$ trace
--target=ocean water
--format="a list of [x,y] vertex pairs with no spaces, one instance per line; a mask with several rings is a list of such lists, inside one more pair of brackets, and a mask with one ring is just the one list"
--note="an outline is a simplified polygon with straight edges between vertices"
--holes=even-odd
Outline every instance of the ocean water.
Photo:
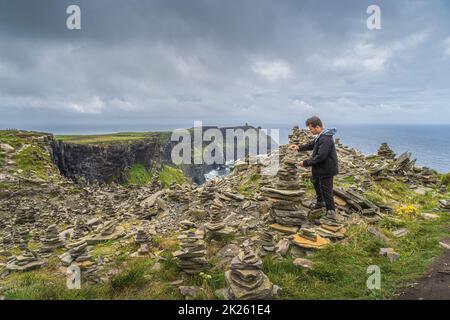
[[[343,125],[331,124],[327,127],[336,127],[338,131],[336,137],[340,138],[342,143],[348,146],[356,148],[366,155],[372,154],[376,152],[381,143],[387,142],[397,155],[407,151],[412,152],[412,157],[417,159],[417,165],[426,166],[436,170],[442,173],[446,173],[450,172],[450,125]],[[52,126],[48,127],[44,126],[26,127],[22,129],[52,132],[56,134],[95,134],[121,132],[142,131],[161,131],[172,130],[178,128],[188,128],[194,125],[186,122],[185,124],[175,124],[171,125],[165,124],[144,124],[138,125],[134,124],[108,125],[85,126],[73,125],[75,126],[62,125],[58,127]],[[279,129],[279,139],[281,144],[286,144],[290,133],[294,124],[290,125],[261,125],[262,129],[267,129],[270,135],[270,129]],[[302,128],[302,123],[298,123]],[[258,124],[251,124],[255,126]]]
[[[426,166],[442,173],[446,173],[450,172],[450,125],[331,125],[328,127],[334,127],[338,130],[336,136],[345,145],[356,148],[366,155],[376,153],[381,143],[387,142],[393,151],[398,155],[404,152],[408,151],[412,153],[412,158],[417,158],[417,164],[421,166]],[[292,129],[285,126],[280,128],[280,144],[288,143],[288,135]]]

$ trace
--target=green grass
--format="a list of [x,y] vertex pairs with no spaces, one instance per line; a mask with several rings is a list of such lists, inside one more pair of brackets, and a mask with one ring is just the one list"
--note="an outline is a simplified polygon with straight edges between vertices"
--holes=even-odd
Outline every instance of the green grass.
[[56,171],[55,167],[50,157],[44,150],[42,147],[35,145],[31,145],[26,148],[16,155],[16,162],[17,168],[23,170],[24,174],[31,174],[36,176],[45,180],[49,180],[49,174]]
[[25,141],[23,138],[17,136],[18,132],[19,131],[11,130],[1,130],[0,133],[0,143],[5,143],[10,145],[16,149],[22,145]]
[[162,142],[166,142],[170,141],[171,132],[125,132],[123,133],[117,133],[98,135],[59,135],[54,137],[58,140],[61,140],[68,143],[85,144],[89,144],[100,145],[118,143],[124,143],[147,139],[156,139]]
[[186,182],[188,180],[187,179],[183,172],[179,169],[164,165],[161,171],[159,172],[158,177],[160,182],[164,189],[168,187],[173,183],[179,184],[180,185]]
[[[401,257],[398,261],[391,263],[387,258],[378,256],[379,248],[388,245],[368,234],[364,226],[353,227],[349,232],[348,243],[331,245],[309,258],[315,262],[314,269],[309,271],[299,269],[293,266],[292,258],[281,261],[275,261],[270,258],[264,259],[264,269],[272,281],[282,287],[281,299],[386,299],[393,298],[396,292],[421,276],[427,267],[440,252],[438,241],[447,235],[450,224],[450,219],[447,217],[440,221],[429,222],[419,221],[410,222],[406,225],[410,231],[409,235],[392,244]],[[378,265],[381,270],[381,290],[367,290],[366,282],[368,278],[367,269],[371,265]]]
[[446,173],[448,174],[443,174],[441,177],[442,184],[448,187],[450,186],[450,173]]
[[[349,228],[347,240],[329,246],[307,257],[314,262],[314,268],[310,271],[293,266],[294,257],[289,256],[285,259],[277,260],[268,256],[263,259],[263,269],[273,283],[283,288],[277,299],[392,299],[400,289],[417,280],[431,264],[442,252],[438,245],[438,241],[447,236],[450,229],[450,215],[439,212],[440,218],[436,220],[424,220],[419,217],[415,219],[394,221],[387,217],[378,222],[377,227],[391,239],[386,243],[367,232],[367,225],[363,223]],[[49,266],[37,271],[12,274],[0,282],[1,292],[8,299],[182,299],[177,286],[169,283],[183,278],[183,285],[194,285],[202,288],[202,292],[198,298],[215,299],[214,291],[225,286],[224,270],[217,268],[218,261],[217,252],[230,241],[210,241],[207,256],[211,268],[202,275],[186,276],[181,273],[171,253],[179,248],[175,234],[168,237],[154,237],[158,250],[163,249],[160,259],[140,258],[130,258],[128,253],[136,251],[137,247],[134,243],[119,248],[119,241],[105,242],[96,246],[93,252],[94,257],[102,256],[115,257],[115,261],[107,270],[118,269],[118,273],[105,283],[93,286],[83,285],[81,290],[68,290],[65,285],[65,276],[57,273],[59,265],[55,259],[49,262]],[[403,203],[415,205],[422,213],[436,207],[439,199],[448,198],[450,194],[443,194],[433,190],[423,195],[418,195],[401,182],[382,181],[376,183],[369,192],[371,196],[381,203],[398,204]],[[369,276],[366,269],[371,265],[378,265],[381,270],[381,290],[369,290],[365,284]],[[378,256],[380,247],[393,247],[400,255],[400,259],[392,263],[385,257]],[[392,236],[392,232],[400,227],[405,227],[410,231],[405,237],[398,239]],[[257,177],[252,175],[247,182],[257,183]],[[158,270],[151,270],[157,261],[162,267]],[[171,172],[177,169],[166,167],[161,172]],[[117,251],[122,252],[118,258],[114,256]]]
[[5,161],[5,157],[6,157],[5,153],[0,151],[0,167],[4,165]]
[[152,177],[151,172],[150,172],[141,164],[135,164],[129,169],[127,182],[124,184],[129,185],[137,185],[142,186],[146,185],[151,182]]
[[260,176],[259,175],[255,173],[256,174],[252,174],[248,180],[247,180],[240,186],[239,191],[241,193],[246,196],[252,196],[259,188],[259,180]]

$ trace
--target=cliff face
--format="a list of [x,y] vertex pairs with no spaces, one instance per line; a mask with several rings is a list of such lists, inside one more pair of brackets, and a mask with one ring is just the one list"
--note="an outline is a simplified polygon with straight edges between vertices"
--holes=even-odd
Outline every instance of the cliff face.
[[[106,183],[114,181],[120,183],[127,181],[127,176],[129,168],[136,164],[142,164],[148,169],[158,168],[164,165],[173,165],[171,158],[171,153],[172,149],[177,143],[169,140],[149,138],[130,142],[118,143],[114,143],[103,145],[69,143],[52,139],[50,141],[54,162],[64,176],[75,180],[83,178],[90,182],[95,182]],[[212,170],[220,168],[220,165],[194,164],[185,164],[181,168],[186,175],[192,178],[195,183],[200,184],[204,183],[205,179],[204,175]],[[253,127],[247,126],[241,127],[219,128],[224,134],[226,129],[241,129],[246,130]],[[266,153],[267,150],[260,150],[258,146],[257,153]],[[271,145],[271,139],[268,137],[268,151]],[[248,153],[247,145],[244,152]],[[237,158],[237,152],[235,152],[235,161]],[[204,142],[204,147],[208,144]]]
[[[101,183],[114,182],[122,183],[126,181],[128,169],[135,164],[141,164],[150,169],[153,166],[160,167],[165,164],[169,165],[173,165],[171,158],[171,151],[174,143],[170,142],[161,142],[150,139],[130,143],[114,144],[102,146],[67,143],[60,141],[52,141],[53,159],[62,174],[67,177],[75,180],[83,178],[90,182],[96,181]],[[185,165],[182,169],[185,174],[198,184],[205,182],[204,174],[216,168],[216,165]]]
[[165,146],[153,141],[148,141],[144,140],[129,144],[115,144],[103,146],[74,144],[55,141],[53,145],[53,157],[62,174],[69,178],[74,179],[82,177],[88,181],[109,182],[113,181],[120,182],[125,182],[128,169],[135,163],[149,164],[153,161],[160,163],[167,163],[170,159],[170,145]]

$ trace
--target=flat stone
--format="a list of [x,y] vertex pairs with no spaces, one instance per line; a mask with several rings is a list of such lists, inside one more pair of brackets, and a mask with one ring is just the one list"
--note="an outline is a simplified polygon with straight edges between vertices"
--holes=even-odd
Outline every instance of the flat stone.
[[110,240],[114,240],[124,235],[124,228],[120,226],[118,226],[117,228],[116,226],[116,231],[110,235],[104,236],[100,235],[96,235],[91,237],[88,237],[85,239],[88,245],[95,245],[101,242]]
[[406,228],[401,228],[399,229],[398,229],[394,231],[393,230],[393,235],[397,238],[399,238],[405,236],[409,233],[409,230]]
[[1,148],[4,152],[8,153],[10,153],[14,152],[15,149],[10,145],[5,143],[1,143],[3,144],[0,144],[0,150]]
[[293,263],[295,266],[307,269],[312,269],[314,264],[311,260],[306,259],[302,258],[296,258],[293,262]]
[[430,213],[422,213],[421,216],[426,220],[431,220],[438,219],[440,216],[436,214]]
[[392,262],[397,261],[400,257],[400,255],[396,252],[395,252],[393,248],[380,248],[380,255],[383,256],[387,256],[391,263]]
[[73,261],[74,260],[71,255],[67,252],[63,254],[59,257],[59,258],[61,262],[64,266],[69,266]]
[[275,224],[271,224],[270,227],[275,230],[281,232],[289,234],[295,234],[297,233],[299,228],[294,226],[290,227],[291,226],[286,226],[276,223]]
[[87,226],[94,226],[101,223],[101,219],[99,218],[93,218],[89,220],[86,223]]
[[41,267],[46,264],[45,263],[44,261],[33,261],[21,266],[13,264],[11,265],[8,264],[6,267],[7,270],[14,271],[26,271],[36,269]]
[[328,245],[331,241],[319,235],[317,235],[317,237],[315,241],[310,240],[303,237],[297,234],[298,235],[295,235],[292,241],[293,243],[294,244],[300,247],[310,249],[321,249]]
[[155,204],[157,199],[164,193],[164,190],[162,190],[155,193],[143,200],[140,204],[142,206],[146,206],[151,207]]
[[380,231],[376,228],[371,226],[369,227],[368,228],[368,232],[373,235],[377,238],[383,241],[388,242],[390,239],[386,236]]
[[290,243],[288,239],[282,239],[277,243],[276,248],[276,252],[284,256],[285,255],[286,255],[289,249],[290,245]]
[[177,289],[179,289],[181,294],[182,295],[187,298],[194,298],[198,297],[201,292],[201,288],[194,286],[181,286]]
[[238,201],[242,201],[246,199],[245,198],[242,194],[239,194],[233,193],[225,191],[222,193],[226,195],[226,196]]
[[266,187],[262,187],[260,190],[263,192],[270,193],[278,194],[279,195],[291,197],[294,196],[301,196],[305,194],[306,193],[302,190],[282,190],[271,188]]
[[444,249],[449,250],[450,250],[450,238],[446,239],[445,239],[439,242],[439,246]]

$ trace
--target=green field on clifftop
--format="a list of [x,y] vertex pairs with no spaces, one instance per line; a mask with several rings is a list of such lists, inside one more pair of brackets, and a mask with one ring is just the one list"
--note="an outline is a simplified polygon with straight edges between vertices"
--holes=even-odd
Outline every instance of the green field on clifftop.
[[170,140],[171,132],[165,131],[167,132],[127,132],[106,134],[86,135],[56,135],[55,139],[63,141],[67,143],[102,145],[105,144],[130,142],[139,140],[150,139],[158,139],[162,142],[166,142]]

